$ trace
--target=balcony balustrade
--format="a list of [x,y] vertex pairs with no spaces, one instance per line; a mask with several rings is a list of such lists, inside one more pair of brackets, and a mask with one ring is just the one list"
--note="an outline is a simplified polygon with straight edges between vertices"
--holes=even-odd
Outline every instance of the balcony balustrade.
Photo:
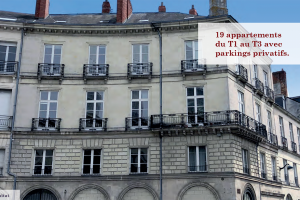
[[272,133],[267,134],[269,135],[269,143],[273,144],[274,145],[278,146],[278,140],[277,135],[276,135]]
[[9,61],[11,62],[6,62],[0,61],[0,75],[5,74],[5,75],[8,74],[14,74],[17,70],[17,68],[18,62],[14,61],[13,62]]
[[90,131],[95,131],[100,130],[107,131],[107,124],[108,118],[80,118],[79,123],[79,131],[85,130]]
[[236,73],[238,76],[238,78],[240,81],[245,83],[248,82],[248,74],[247,70],[243,65],[239,64],[237,64],[236,67]]
[[265,88],[265,94],[267,98],[268,101],[272,103],[274,103],[274,91],[268,87],[266,85]]
[[[150,128],[157,129],[161,127],[166,129],[179,128],[183,128],[205,126],[222,126],[237,125],[248,129],[254,132],[258,135],[267,139],[267,135],[266,126],[246,115],[238,111],[234,110],[230,110],[228,111],[224,111],[206,112],[202,113],[184,114],[171,114],[155,115],[151,115],[150,120]],[[162,124],[160,124],[160,118],[162,118]]]
[[0,130],[9,130],[11,128],[12,120],[12,116],[1,116],[0,114]]
[[262,96],[264,93],[264,86],[262,82],[257,78],[253,79],[255,80],[255,87],[256,93]]
[[109,75],[109,64],[84,64],[83,69],[83,77],[85,81],[88,79],[107,79]]
[[139,118],[132,117],[129,117],[125,118],[125,131],[127,131],[131,129],[148,129],[149,127],[149,118],[147,117],[137,117]]
[[60,80],[60,84],[64,76],[64,66],[66,65],[62,64],[44,63],[39,63],[38,66],[38,70],[37,75],[40,82],[42,78],[43,79],[56,79]]
[[282,145],[284,149],[288,149],[288,147],[287,138],[286,138],[282,136]]
[[297,153],[297,144],[296,143],[292,141],[291,143],[292,151],[296,153]]
[[48,131],[60,131],[61,118],[33,118],[32,120],[32,124],[31,131],[35,130]]
[[207,69],[206,64],[206,59],[195,59],[191,60],[182,60],[181,63],[181,73],[184,75],[188,74],[205,73]]
[[152,71],[153,63],[149,62],[150,63],[128,63],[127,75],[128,79],[137,78],[147,78],[151,79],[152,73]]

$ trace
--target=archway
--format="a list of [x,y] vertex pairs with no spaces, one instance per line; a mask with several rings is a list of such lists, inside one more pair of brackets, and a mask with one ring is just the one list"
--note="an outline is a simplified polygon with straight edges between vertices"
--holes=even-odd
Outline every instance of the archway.
[[242,200],[256,200],[256,197],[254,189],[252,185],[248,183],[249,184],[246,184],[242,198]]
[[30,192],[25,196],[23,200],[58,200],[56,196],[50,191],[46,189],[37,189],[35,190],[34,190]]
[[219,194],[218,193],[213,187],[206,183],[198,182],[193,182],[195,183],[190,183],[183,188],[180,192],[178,196],[178,200],[220,200]]

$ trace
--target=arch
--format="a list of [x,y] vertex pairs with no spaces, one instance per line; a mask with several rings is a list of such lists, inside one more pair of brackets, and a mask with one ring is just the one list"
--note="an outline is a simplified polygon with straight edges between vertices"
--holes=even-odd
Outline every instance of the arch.
[[137,189],[140,188],[145,189],[149,192],[151,193],[155,200],[159,200],[159,197],[155,191],[152,187],[144,183],[135,183],[131,185],[130,185],[124,189],[123,190],[119,195],[117,199],[118,200],[123,200],[124,196],[131,190],[133,189]]
[[184,196],[188,190],[194,187],[203,187],[209,190],[214,196],[216,200],[221,200],[221,199],[218,193],[212,186],[207,183],[201,182],[191,182],[193,183],[189,183],[182,188],[178,195],[177,200],[182,200]]
[[56,198],[58,200],[62,200],[59,194],[53,187],[46,185],[35,185],[31,187],[26,189],[21,195],[21,198],[19,198],[23,200],[30,192],[31,192],[35,190],[43,189],[47,190],[53,194]]
[[253,187],[250,183],[248,183],[244,186],[244,190],[242,194],[243,194],[241,198],[243,200],[257,200],[255,191]]
[[77,195],[81,192],[88,189],[93,189],[97,190],[102,193],[105,198],[105,200],[110,200],[109,194],[100,186],[95,184],[89,184],[81,186],[72,192],[69,198],[69,200],[74,200]]
[[286,195],[286,200],[293,200],[292,196],[289,194]]

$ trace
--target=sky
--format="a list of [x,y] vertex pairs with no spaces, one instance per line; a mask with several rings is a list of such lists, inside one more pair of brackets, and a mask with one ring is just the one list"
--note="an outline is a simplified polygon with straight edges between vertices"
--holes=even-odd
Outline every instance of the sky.
[[[227,0],[229,13],[232,16],[240,23],[300,23],[300,14],[299,10],[300,6],[300,0]],[[166,7],[167,12],[177,12],[188,13],[193,4],[199,15],[207,16],[209,12],[209,0],[131,0],[133,8],[133,12],[157,12],[158,8],[162,1]],[[50,14],[62,14],[85,13],[100,13],[102,10],[102,4],[104,0],[50,0]],[[284,69],[287,74],[287,83],[289,95],[291,97],[296,96],[300,96],[300,70],[300,65],[272,65],[271,67],[273,72]],[[36,0],[0,0],[0,10],[27,13],[34,13]],[[116,7],[117,0],[109,0],[111,4],[112,12],[116,12]],[[300,54],[300,48],[299,50],[299,56]]]

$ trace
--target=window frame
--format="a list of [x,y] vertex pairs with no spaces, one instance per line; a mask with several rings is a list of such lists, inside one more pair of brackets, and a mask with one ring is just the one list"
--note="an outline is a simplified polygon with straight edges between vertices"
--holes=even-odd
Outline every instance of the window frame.
[[[81,174],[85,176],[88,175],[101,175],[102,173],[102,164],[103,152],[102,154],[103,150],[100,148],[98,149],[83,149],[82,154],[82,167]],[[85,174],[84,171],[84,164],[85,166],[84,162],[85,152],[87,150],[91,150],[91,157],[89,167],[90,165],[90,172],[89,174]],[[94,150],[100,150],[100,160],[99,169],[99,173],[93,173],[94,165]]]
[[264,77],[264,86],[269,87],[269,83],[268,74],[266,71],[263,71]]
[[[135,43],[137,44],[132,44],[132,63],[149,63],[150,61],[150,44],[148,43]],[[139,47],[139,62],[134,62],[134,50],[133,50],[135,45],[138,45]],[[145,45],[146,45],[148,49],[148,54],[147,52],[148,58],[147,57],[148,61],[149,62],[142,62],[143,60],[143,53],[142,48],[143,50],[142,46]]]
[[254,79],[258,78],[258,71],[257,64],[255,64],[253,63],[252,67],[253,65],[253,69]]
[[[103,91],[86,91],[85,106],[85,118],[88,119],[87,116],[87,108],[88,103],[93,103],[93,118],[91,119],[97,119],[99,118],[94,117],[96,116],[96,104],[98,103],[102,103],[102,117],[100,119],[104,119],[104,98],[105,92]],[[102,127],[95,127],[95,120],[93,120],[93,126],[91,127],[87,127],[85,121],[85,126],[83,127],[87,130],[92,129],[90,128],[97,129],[101,130],[103,127],[103,120],[102,121]],[[94,94],[94,100],[88,100],[88,93],[90,93],[93,92]],[[97,92],[100,92],[102,96],[102,100],[97,100]]]
[[[150,170],[149,169],[149,162],[150,158],[149,153],[149,147],[130,147],[129,150],[130,155],[129,160],[129,174],[148,174]],[[141,172],[141,149],[147,149],[147,171],[145,172]],[[137,163],[132,163],[132,149],[138,149],[138,161],[137,172],[132,172],[131,165],[135,164]],[[144,155],[143,153],[142,155]]]
[[271,111],[267,110],[267,122],[269,133],[272,133],[273,128],[272,121],[272,115]]
[[294,142],[294,135],[293,130],[293,126],[291,122],[289,122],[289,126],[290,138],[291,142]]
[[283,118],[280,116],[279,117],[279,122],[280,132],[282,137],[285,137],[284,126]]
[[277,174],[276,161],[276,157],[275,156],[271,156],[271,160],[272,174],[272,180],[275,181],[277,180]]
[[255,103],[256,110],[255,108],[256,112],[256,120],[260,123],[262,123],[261,109],[261,105],[257,103]]
[[[203,117],[203,121],[199,122],[198,119],[199,114],[198,111],[198,104],[197,99],[203,99],[203,115],[205,112],[205,93],[203,85],[202,87],[195,86],[197,87],[187,87],[186,88],[186,104],[187,114],[190,115],[188,108],[189,108],[188,100],[192,99],[194,102],[194,107],[193,105],[194,110],[194,114],[193,112],[192,115],[195,114],[195,118],[194,119],[195,124],[202,124],[204,122],[204,118]],[[190,89],[193,88],[194,92],[194,95],[192,96],[188,96],[188,89]],[[201,88],[203,92],[203,95],[197,95],[197,88]],[[188,121],[187,119],[188,124],[194,124],[194,123],[190,123],[188,118]]]
[[[242,148],[242,157],[243,169],[243,173],[246,174],[250,175],[250,164],[249,151],[248,149]],[[248,169],[248,173],[244,171],[246,170],[244,169]],[[244,155],[246,155],[246,159],[245,157]]]
[[[60,65],[62,62],[63,46],[62,44],[46,44],[45,42],[44,47],[44,52],[43,63],[48,64],[53,64]],[[56,46],[60,46],[60,62],[58,63],[54,63],[54,59],[55,53],[54,55],[55,47]],[[51,46],[51,51],[52,49],[51,56],[51,61],[50,63],[46,63],[45,61],[46,53],[46,46]]]
[[[190,145],[192,146],[188,146],[188,172],[192,173],[199,172],[208,172],[208,162],[207,149],[207,145],[192,145],[194,146]],[[192,147],[196,147],[196,156],[195,154],[196,158],[195,160],[196,162],[196,166],[190,166],[190,148]],[[201,163],[200,164],[199,153],[199,147],[204,147],[205,149],[205,165],[200,165]],[[196,167],[196,170],[195,171],[191,171],[190,168],[191,167]],[[205,166],[205,170],[200,170],[200,166]]]
[[[238,99],[239,103],[238,101],[239,105],[239,111],[244,114],[245,112],[245,104],[244,97],[244,93],[238,90]],[[241,110],[242,108],[242,112]]]
[[[150,111],[149,106],[150,104],[149,99],[149,89],[135,89],[130,91],[131,93],[131,99],[130,104],[131,102],[130,109],[130,115],[132,119],[132,120],[137,117],[133,117],[132,114],[133,110],[138,110],[139,115],[138,120],[138,126],[133,126],[131,122],[131,127],[134,128],[144,128],[144,129],[148,128],[149,124],[149,115]],[[147,122],[147,124],[146,126],[142,126],[142,119],[144,119],[144,117],[142,117],[142,102],[146,102],[145,101],[147,102],[147,112],[148,114],[146,118]],[[139,98],[137,99],[133,99],[133,92],[136,92],[137,90],[139,94]],[[133,102],[138,102],[139,104],[139,108],[137,109],[133,109]],[[147,91],[147,99],[145,98],[144,100],[142,97],[142,91]]]
[[283,159],[283,166],[286,166],[284,167],[284,171],[285,181],[288,186],[289,184],[289,173],[287,169],[287,166],[284,165],[288,164],[287,160],[285,159]]
[[[36,176],[40,175],[41,176],[49,176],[53,175],[53,173],[54,167],[53,169],[54,161],[54,149],[34,149],[34,154],[33,171],[33,175]],[[36,152],[37,150],[40,151],[42,150],[43,152],[42,161],[42,165],[41,174],[37,174],[35,173],[36,161]],[[46,151],[52,151],[52,158],[51,169],[51,173],[49,174],[45,174],[45,161],[47,156],[46,155]],[[49,166],[51,165],[46,165]]]
[[[106,45],[100,44],[98,45],[89,45],[89,55],[88,64],[97,64],[95,65],[102,64],[106,64],[106,60],[107,62],[106,58],[107,54]],[[92,46],[96,46],[97,50],[96,48],[96,55],[95,53],[96,57],[96,63],[92,63],[90,62],[91,60],[91,48]],[[100,55],[104,55],[104,63],[99,63],[99,57]],[[100,54],[100,47],[104,47],[105,51],[105,54]]]
[[[59,107],[58,103],[59,95],[59,91],[53,90],[43,90],[39,91],[39,104],[38,115],[38,119],[57,119],[58,105]],[[56,112],[55,118],[50,118],[49,115],[50,111],[54,111],[55,110],[50,110],[50,104],[52,103],[56,103],[56,108],[55,112]],[[46,116],[45,118],[41,118],[40,114],[41,110],[41,104],[45,104],[47,105]],[[52,130],[53,128],[53,130],[57,127],[49,127],[49,122],[50,121],[46,120],[45,127],[40,127],[38,124],[38,130],[41,129],[46,128],[50,130],[50,129]],[[51,100],[51,93],[53,92],[57,92],[57,100]],[[42,100],[42,92],[47,92],[47,95],[48,99],[46,100]]]
[[[0,42],[0,46],[5,46],[6,48],[5,55],[5,59],[3,61],[4,63],[3,67],[3,71],[0,71],[0,73],[3,72],[8,73],[7,70],[7,62],[15,62],[17,58],[17,54],[18,48],[17,43],[9,42]],[[10,47],[14,47],[16,48],[14,61],[8,61],[9,56],[10,52],[9,51]]]
[[[266,158],[265,154],[266,153],[260,152],[260,163],[261,177],[262,178],[266,179],[267,178],[267,174],[266,167],[267,169],[266,164]],[[265,177],[263,177],[263,172],[264,174]]]
[[294,177],[296,186],[299,187],[299,181],[298,183],[299,179],[298,181],[298,175],[297,164],[295,163],[293,163],[294,173]]
[[[184,51],[185,55],[185,60],[189,60],[187,58],[187,42],[192,42],[192,48],[193,56],[192,60],[198,60],[202,59],[203,55],[202,56],[202,40],[194,39],[196,40],[186,40],[184,41],[185,53]],[[196,54],[195,44],[197,41],[197,52]],[[199,53],[199,46],[200,46],[200,51],[201,53]],[[199,45],[199,41],[200,41],[200,45]],[[198,57],[201,56],[200,58]]]

